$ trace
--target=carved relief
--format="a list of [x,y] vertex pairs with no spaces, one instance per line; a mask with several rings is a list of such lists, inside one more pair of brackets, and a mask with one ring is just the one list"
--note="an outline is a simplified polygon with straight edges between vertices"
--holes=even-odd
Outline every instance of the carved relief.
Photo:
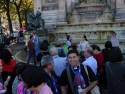
[[47,3],[50,3],[57,2],[57,0],[43,0]]
[[42,11],[46,11],[53,10],[57,10],[58,9],[58,5],[56,4],[49,6],[44,6],[42,7]]

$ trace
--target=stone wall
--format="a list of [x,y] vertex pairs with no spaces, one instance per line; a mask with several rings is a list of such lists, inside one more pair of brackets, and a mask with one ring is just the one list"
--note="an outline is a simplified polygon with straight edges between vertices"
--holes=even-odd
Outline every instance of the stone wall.
[[116,0],[116,21],[125,21],[125,0]]
[[65,0],[34,0],[34,12],[38,11],[42,12],[42,17],[45,21],[45,23],[46,25],[60,23],[65,23],[66,21],[66,11]]
[[[47,29],[49,32],[49,38],[51,42],[53,42],[59,39],[59,40],[66,41],[66,37],[69,33],[72,36],[74,41],[80,41],[82,36],[82,35],[86,35],[89,40],[92,40],[93,43],[95,39],[97,42],[101,42],[104,40],[109,40],[111,36],[111,32],[114,31],[116,32],[119,39],[121,40],[125,40],[124,35],[125,37],[125,25],[124,21],[125,17],[125,7],[124,0],[107,0],[107,5],[108,3],[109,8],[105,4],[100,4],[99,2],[103,1],[104,3],[104,0],[87,0],[87,3],[81,3],[77,5],[75,4],[79,2],[79,0],[34,0],[34,12],[38,11],[42,12],[42,17],[45,21],[45,25]],[[112,16],[113,13],[117,13],[113,15]],[[121,22],[116,22],[118,21],[123,21]],[[116,20],[114,19],[116,16]],[[68,13],[68,17],[67,15]]]

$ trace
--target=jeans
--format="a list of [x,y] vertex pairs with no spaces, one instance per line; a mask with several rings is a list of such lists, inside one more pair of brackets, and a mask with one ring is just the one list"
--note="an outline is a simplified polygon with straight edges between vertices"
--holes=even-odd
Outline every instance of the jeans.
[[34,52],[29,52],[28,54],[28,58],[27,63],[28,65],[32,56],[33,56],[34,61],[34,65],[36,65],[36,57]]
[[23,37],[18,37],[20,38],[20,42],[23,43],[24,41]]

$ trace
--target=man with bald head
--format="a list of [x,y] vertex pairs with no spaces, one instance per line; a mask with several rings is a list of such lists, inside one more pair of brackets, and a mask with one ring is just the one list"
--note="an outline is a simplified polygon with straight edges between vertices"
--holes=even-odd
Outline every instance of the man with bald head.
[[56,47],[52,47],[50,50],[50,54],[53,58],[54,62],[54,70],[57,76],[60,77],[60,76],[62,72],[66,67],[66,57],[59,57],[58,54],[58,49]]
[[88,49],[87,47],[84,51],[84,55],[86,59],[82,64],[84,65],[88,65],[93,71],[95,74],[96,76],[97,74],[97,62],[93,56],[93,50],[90,46]]

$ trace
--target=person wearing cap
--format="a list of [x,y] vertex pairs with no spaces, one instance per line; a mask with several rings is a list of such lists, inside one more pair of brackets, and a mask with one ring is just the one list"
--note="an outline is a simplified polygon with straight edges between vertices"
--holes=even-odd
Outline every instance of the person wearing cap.
[[43,56],[41,60],[41,66],[43,69],[45,75],[45,79],[47,84],[51,89],[53,93],[54,94],[60,94],[59,91],[59,87],[57,83],[58,83],[58,79],[57,74],[56,76],[54,69],[53,71],[54,67],[54,61],[52,56],[46,55],[47,56]]
[[66,53],[65,52],[61,46],[62,46],[62,42],[61,41],[57,41],[56,44],[56,46],[58,50],[58,56],[61,57],[66,57]]

